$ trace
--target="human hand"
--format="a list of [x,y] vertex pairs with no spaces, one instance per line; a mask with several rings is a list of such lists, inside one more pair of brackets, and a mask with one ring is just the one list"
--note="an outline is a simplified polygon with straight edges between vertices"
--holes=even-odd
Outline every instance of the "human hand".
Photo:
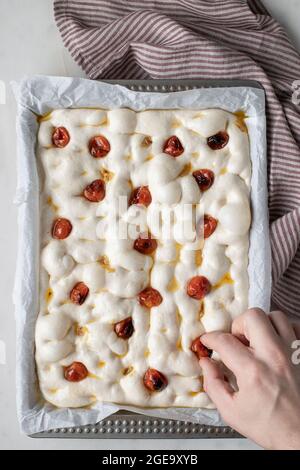
[[224,420],[232,427],[242,434],[250,438],[263,447],[269,449],[300,449],[300,366],[292,363],[292,354],[296,352],[291,346],[300,336],[300,326],[290,324],[285,315],[280,311],[272,312],[268,317],[262,310],[255,308],[247,311],[232,322],[232,333],[213,332],[205,334],[200,338],[205,346],[217,352],[225,366],[232,371],[236,378],[238,390],[234,390],[226,379],[221,364],[210,358],[201,358],[200,363],[203,370],[204,380],[204,388],[218,409]]

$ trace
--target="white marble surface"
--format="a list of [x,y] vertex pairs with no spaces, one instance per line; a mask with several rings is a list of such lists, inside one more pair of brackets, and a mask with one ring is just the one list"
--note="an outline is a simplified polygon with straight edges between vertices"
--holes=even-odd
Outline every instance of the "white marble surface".
[[[15,336],[14,313],[12,301],[12,294],[16,256],[17,232],[17,208],[12,204],[16,185],[15,152],[15,104],[9,86],[9,81],[27,75],[38,73],[42,74],[83,76],[82,71],[77,67],[64,49],[53,20],[52,7],[52,0],[0,0],[0,78],[6,85],[6,104],[0,104],[0,210],[1,218],[0,241],[0,297],[1,301],[0,316],[0,449],[131,449],[250,449],[258,448],[248,440],[123,440],[34,440],[20,434],[16,417],[15,396]],[[263,0],[266,5],[287,29],[295,45],[300,51],[300,32],[299,28],[300,12],[300,0]],[[3,359],[1,350],[4,341],[6,350],[6,363],[2,365]]]

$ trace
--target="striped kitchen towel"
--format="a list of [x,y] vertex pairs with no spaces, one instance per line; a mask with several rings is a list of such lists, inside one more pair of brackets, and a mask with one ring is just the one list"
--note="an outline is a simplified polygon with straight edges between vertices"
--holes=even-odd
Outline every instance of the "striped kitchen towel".
[[81,66],[90,78],[133,78],[137,79],[152,78],[200,78],[253,79],[263,83],[267,97],[269,201],[273,266],[273,290],[272,297],[273,307],[279,308],[293,316],[300,316],[300,107],[295,90],[292,100],[294,81],[300,78],[300,57],[290,42],[281,26],[271,17],[259,0],[59,0],[54,0],[55,19],[64,43],[77,63]]

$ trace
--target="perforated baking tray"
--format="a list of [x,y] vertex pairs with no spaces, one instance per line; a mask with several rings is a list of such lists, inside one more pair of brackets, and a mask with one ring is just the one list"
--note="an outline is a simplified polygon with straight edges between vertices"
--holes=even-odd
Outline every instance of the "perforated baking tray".
[[35,438],[50,438],[97,439],[128,439],[132,438],[137,439],[153,439],[157,438],[170,439],[225,438],[241,438],[243,437],[228,426],[221,427],[209,426],[182,421],[161,419],[133,413],[121,411],[95,424],[70,428],[59,428],[29,436]]
[[[242,438],[242,436],[228,426],[220,427],[197,424],[184,421],[162,419],[124,411],[120,411],[95,424],[66,428],[59,428],[31,435],[30,437],[37,438],[108,439],[116,438],[121,439],[136,438],[145,439],[161,438],[170,439],[179,439],[186,438],[190,439],[209,438]],[[198,80],[174,79],[172,80],[104,80],[105,82],[124,86],[134,91],[151,92],[160,92],[165,93],[204,88],[235,87],[244,87],[263,88],[260,83],[252,80]]]

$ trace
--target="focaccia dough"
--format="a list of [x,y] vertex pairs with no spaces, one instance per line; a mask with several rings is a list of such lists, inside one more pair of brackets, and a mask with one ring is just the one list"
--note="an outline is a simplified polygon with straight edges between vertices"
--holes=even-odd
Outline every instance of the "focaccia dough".
[[[45,399],[58,407],[81,407],[99,401],[148,407],[213,407],[203,390],[200,364],[190,348],[192,341],[206,331],[229,330],[232,319],[248,307],[248,253],[250,218],[249,194],[251,169],[247,129],[240,113],[233,114],[219,109],[198,110],[151,110],[137,112],[127,109],[59,109],[40,119],[37,150],[41,187],[41,204],[40,308],[36,329],[36,358],[40,388]],[[140,231],[150,230],[153,236],[159,235],[158,221],[153,211],[154,202],[162,207],[162,223],[168,223],[168,208],[175,207],[173,222],[174,240],[159,240],[154,256],[143,255],[134,250],[132,240],[120,240],[115,237],[113,220],[116,214],[124,228],[134,228],[138,219]],[[195,251],[190,249],[193,241],[181,233],[182,220],[191,216],[183,212],[184,204],[197,205],[199,213],[209,214],[218,220],[217,230]],[[214,287],[201,303],[185,294],[187,281],[195,275],[206,276]],[[167,377],[168,385],[163,391],[151,393],[143,385],[143,376],[149,367],[159,370]],[[83,188],[98,178],[106,179],[106,196],[100,203],[91,203],[82,197]],[[158,290],[163,298],[162,304],[149,310],[139,304],[137,296],[148,284]],[[107,138],[112,147],[105,158],[92,158],[88,148],[89,139],[100,134]],[[153,204],[147,207],[128,206],[127,202],[133,188],[149,186]],[[64,368],[74,361],[82,362],[90,372],[82,382],[71,383],[64,379]],[[70,236],[64,240],[54,240],[51,235],[53,220],[59,217],[68,218],[74,226]],[[215,175],[214,185],[202,194],[191,172],[203,168],[212,169]],[[114,323],[132,315],[135,330],[130,339],[125,341],[114,334]],[[177,135],[185,149],[177,159],[163,153],[163,144],[171,135]],[[70,290],[80,280],[89,287],[89,295],[82,305],[74,305],[69,298]],[[52,132],[56,126],[64,126],[70,134],[70,142],[65,148],[52,146]],[[207,138],[225,128],[230,142],[222,149],[214,151],[207,144]],[[118,205],[118,196],[124,196],[125,205]],[[145,136],[150,136],[152,142],[145,145]]]

